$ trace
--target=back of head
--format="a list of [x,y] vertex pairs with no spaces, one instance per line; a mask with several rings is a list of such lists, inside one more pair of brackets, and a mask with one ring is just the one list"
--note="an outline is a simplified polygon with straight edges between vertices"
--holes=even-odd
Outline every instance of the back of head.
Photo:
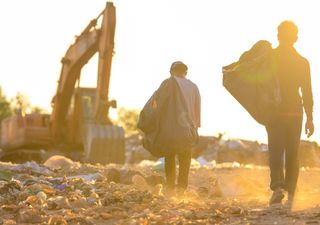
[[298,29],[294,22],[290,21],[283,21],[278,27],[278,39],[280,44],[282,44],[293,45],[296,41],[298,37]]
[[188,69],[188,68],[184,63],[180,61],[175,61],[177,62],[173,62],[171,66],[170,71],[171,75],[179,76],[183,77],[186,76]]

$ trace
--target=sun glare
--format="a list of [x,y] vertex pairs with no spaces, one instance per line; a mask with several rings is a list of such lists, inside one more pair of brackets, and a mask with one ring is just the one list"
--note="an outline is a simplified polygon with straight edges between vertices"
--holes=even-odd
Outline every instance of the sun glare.
[[[117,8],[117,21],[115,47],[115,54],[113,60],[110,93],[111,97],[118,100],[119,106],[130,108],[141,108],[164,78],[169,76],[168,70],[172,61],[183,60],[189,67],[188,77],[198,85],[202,96],[202,127],[199,131],[205,135],[215,135],[220,132],[226,132],[231,136],[262,141],[266,141],[265,129],[255,122],[229,94],[222,86],[222,67],[235,61],[258,40],[269,40],[273,47],[277,46],[276,28],[281,21],[289,19],[295,22],[299,29],[299,38],[295,48],[310,61],[315,101],[314,114],[319,114],[318,100],[319,96],[317,91],[320,81],[317,75],[320,71],[318,64],[320,56],[320,48],[317,44],[320,37],[320,33],[315,31],[319,18],[316,1],[270,1],[266,2],[245,0],[241,1],[201,1],[197,3],[190,1],[159,1],[152,3],[145,1],[131,2],[119,0],[114,2]],[[50,105],[51,99],[54,95],[61,68],[60,60],[75,36],[81,32],[91,19],[96,17],[105,3],[104,1],[91,2],[85,1],[74,8],[75,1],[65,4],[60,3],[50,4],[50,10],[38,1],[29,2],[26,6],[29,10],[20,10],[18,16],[12,17],[10,13],[21,1],[1,3],[0,24],[11,35],[4,36],[0,45],[2,50],[1,57],[2,64],[0,76],[1,87],[10,98],[18,91],[27,95],[32,103],[51,110]],[[94,58],[83,70],[82,85],[96,86],[96,62]],[[32,28],[40,17],[45,25],[40,28]],[[311,140],[320,140],[319,132],[315,133]],[[316,130],[320,122],[315,115]],[[20,40],[22,30],[26,35]],[[36,10],[40,5],[44,10]],[[59,18],[55,17],[59,11]],[[11,22],[7,24],[8,17]],[[15,42],[15,47],[10,43]]]

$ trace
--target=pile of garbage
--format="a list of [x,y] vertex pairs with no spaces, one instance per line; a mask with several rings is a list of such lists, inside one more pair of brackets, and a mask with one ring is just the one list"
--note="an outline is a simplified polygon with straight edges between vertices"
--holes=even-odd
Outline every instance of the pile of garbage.
[[[317,182],[320,178],[319,159],[319,148],[317,144],[308,142],[301,142],[301,158],[302,166],[298,186],[298,202],[295,212],[277,210],[276,213],[268,208],[268,199],[271,193],[268,187],[269,179],[269,170],[267,166],[267,146],[259,143],[232,139],[225,140],[220,137],[200,137],[199,143],[194,147],[189,180],[189,187],[184,195],[167,195],[165,189],[164,166],[164,159],[154,157],[143,148],[140,135],[136,135],[127,139],[126,148],[126,163],[122,165],[111,164],[107,165],[79,163],[60,155],[54,155],[42,163],[31,161],[20,164],[16,164],[8,162],[0,162],[0,224],[48,224],[52,225],[63,224],[189,224],[246,224],[250,223],[271,224],[291,224],[297,221],[310,222],[319,219],[320,189]],[[308,198],[312,193],[312,199]]]
[[[199,161],[199,163],[204,164],[214,162],[218,164],[222,163],[235,162],[239,163],[243,165],[251,164],[264,166],[268,166],[268,148],[267,144],[254,141],[245,140],[230,138],[226,138],[224,134],[220,134],[217,136],[200,136],[199,142],[193,149],[193,158]],[[142,143],[142,137],[138,135],[128,137],[126,144],[126,153],[127,163],[139,163],[144,160],[156,161],[158,158],[153,157],[148,151],[143,148]],[[320,167],[320,146],[315,142],[311,142],[302,140],[300,146],[300,165],[303,167]]]
[[[42,165],[35,162],[27,162],[23,164],[0,163],[0,224],[33,223],[58,224],[96,224],[99,220],[127,218],[129,208],[131,213],[140,212],[138,209],[130,209],[132,205],[138,204],[152,200],[152,193],[156,194],[156,190],[149,192],[151,187],[156,187],[156,185],[164,182],[163,177],[155,174],[149,174],[115,165],[103,166],[99,165],[81,164],[73,161],[63,156],[53,156]],[[122,209],[116,209],[120,203],[127,205]],[[157,192],[159,195],[160,185]],[[137,188],[127,185],[132,185]]]
[[[236,163],[208,164],[204,166],[197,160],[193,159],[190,174],[190,184],[186,193],[181,196],[167,196],[165,192],[163,160],[144,160],[137,164],[113,165],[94,165],[75,162],[63,156],[56,155],[41,164],[32,161],[21,164],[16,164],[0,162],[0,224],[48,224],[52,225],[63,224],[211,224],[219,223],[226,224],[245,224],[258,221],[262,223],[274,219],[275,213],[267,210],[267,199],[270,193],[268,189],[268,171],[265,167],[249,165],[244,166]],[[313,185],[309,180],[307,190],[301,189],[301,193],[312,190],[315,199],[320,196],[318,185]],[[301,220],[312,220],[320,214],[309,210],[303,214],[299,214]],[[308,174],[308,179],[319,180],[319,171],[303,171]],[[297,213],[289,214],[285,211],[286,221],[288,225],[296,219]],[[302,174],[302,179],[306,176]]]

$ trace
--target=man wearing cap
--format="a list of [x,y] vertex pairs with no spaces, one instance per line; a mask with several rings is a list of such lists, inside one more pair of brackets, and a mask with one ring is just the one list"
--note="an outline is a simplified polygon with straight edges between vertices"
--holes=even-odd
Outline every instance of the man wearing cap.
[[299,159],[298,154],[303,118],[303,108],[306,114],[305,132],[308,138],[314,133],[313,116],[313,99],[311,83],[309,62],[296,51],[294,45],[297,40],[298,28],[292,21],[284,21],[278,27],[278,36],[279,46],[274,50],[275,76],[278,81],[281,101],[277,114],[266,124],[266,128],[268,135],[269,157],[270,174],[271,180],[270,187],[273,193],[270,199],[270,205],[282,203],[286,191],[288,194],[288,205],[292,206],[293,201],[296,189],[299,172]]
[[[164,163],[166,179],[166,183],[165,193],[169,195],[183,194],[188,185],[188,178],[191,159],[191,148],[199,139],[197,130],[200,126],[200,94],[197,86],[192,82],[186,78],[188,68],[182,61],[177,61],[171,64],[170,72],[171,76],[163,81],[160,86],[149,99],[140,112],[137,126],[143,133],[143,147],[156,157],[164,157],[165,161]],[[178,157],[179,163],[179,175],[176,187],[176,156]]]
[[[192,120],[195,127],[199,128],[201,124],[200,121],[200,117],[201,99],[199,91],[197,85],[193,83],[193,82],[186,78],[188,68],[182,61],[177,61],[171,64],[170,72],[171,76],[176,80],[180,89],[185,100],[188,112]],[[179,173],[177,191],[178,194],[182,194],[186,189],[188,185],[188,179],[189,171],[191,160],[191,149],[185,149],[182,153],[177,154],[179,162]],[[167,183],[167,187],[170,191],[175,189],[176,172],[175,155],[171,155],[169,156],[165,156],[165,171]]]

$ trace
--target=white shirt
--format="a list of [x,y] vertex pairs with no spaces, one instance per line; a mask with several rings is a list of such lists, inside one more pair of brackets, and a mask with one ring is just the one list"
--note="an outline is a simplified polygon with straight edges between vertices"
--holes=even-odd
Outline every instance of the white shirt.
[[186,102],[188,110],[195,125],[198,129],[201,125],[201,121],[200,117],[201,109],[201,99],[199,91],[197,85],[195,84],[191,81],[183,77],[174,76],[174,77],[178,83]]

